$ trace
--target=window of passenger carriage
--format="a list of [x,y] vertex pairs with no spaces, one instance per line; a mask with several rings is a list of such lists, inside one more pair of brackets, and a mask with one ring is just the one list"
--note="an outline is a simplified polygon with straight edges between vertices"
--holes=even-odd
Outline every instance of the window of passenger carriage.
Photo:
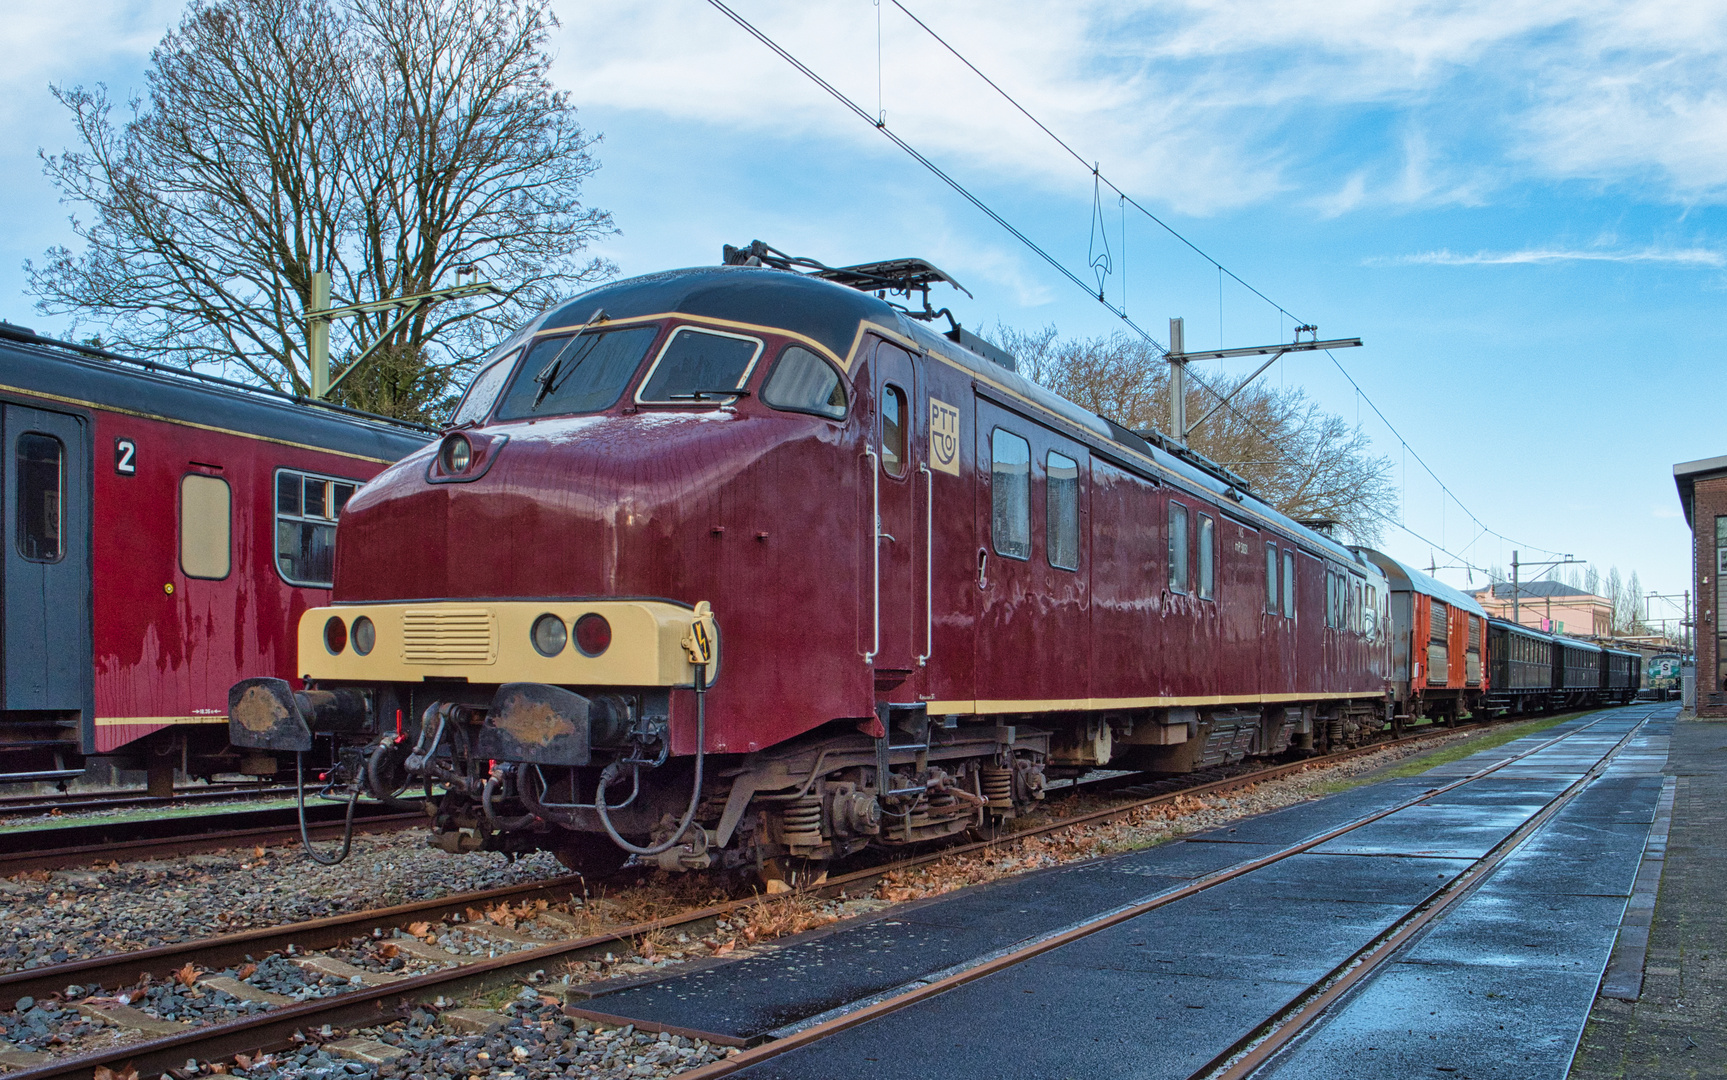
[[762,389],[762,401],[777,410],[808,413],[834,419],[843,419],[846,413],[847,397],[844,384],[838,372],[816,354],[800,346],[792,345],[784,349]]
[[1268,542],[1265,544],[1266,598],[1266,609],[1276,615],[1279,605],[1278,572],[1278,551],[1276,543]]
[[1283,553],[1282,586],[1283,615],[1288,618],[1296,618],[1296,610],[1295,553],[1287,548]]
[[992,543],[997,554],[1016,559],[1029,559],[1031,550],[1030,507],[1030,448],[1027,440],[997,427],[991,434],[991,477]]
[[180,562],[182,571],[187,577],[217,580],[228,578],[231,567],[231,495],[229,486],[223,478],[200,474],[188,474],[182,477],[180,488]]
[[752,337],[685,326],[678,328],[663,347],[637,395],[637,401],[646,404],[683,404],[718,405],[737,400],[729,391],[741,389],[746,383],[762,349],[762,342]]
[[64,446],[57,437],[26,431],[17,438],[15,447],[17,515],[17,548],[21,556],[29,561],[57,562],[64,555],[63,517],[64,479]]
[[598,412],[616,404],[660,331],[651,325],[542,338],[533,344],[519,365],[496,417],[502,420]]
[[521,353],[520,349],[515,349],[485,366],[471,383],[450,420],[452,426],[483,422],[497,400],[508,376]]
[[904,476],[906,468],[907,440],[907,405],[905,392],[896,385],[886,384],[881,395],[880,408],[882,468],[894,477]]
[[1198,573],[1197,594],[1199,598],[1209,600],[1214,598],[1215,557],[1215,527],[1213,518],[1202,513],[1198,518]]
[[1189,591],[1189,564],[1188,515],[1187,508],[1173,501],[1169,503],[1168,534],[1169,588],[1171,592],[1185,594]]
[[1046,456],[1046,539],[1048,559],[1052,567],[1077,571],[1079,564],[1080,527],[1079,518],[1079,475],[1077,462],[1059,453],[1051,452]]
[[333,584],[333,563],[336,522],[358,485],[357,481],[283,469],[276,473],[276,562],[280,575],[291,584],[327,588]]

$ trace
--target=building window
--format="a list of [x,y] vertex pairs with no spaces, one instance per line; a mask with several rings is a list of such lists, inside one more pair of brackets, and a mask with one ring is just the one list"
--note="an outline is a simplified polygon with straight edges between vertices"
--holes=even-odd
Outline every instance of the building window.
[[991,495],[992,507],[992,541],[997,554],[1016,559],[1030,559],[1030,447],[1025,439],[999,428],[993,431],[991,443],[992,463]]
[[1197,594],[1200,599],[1214,599],[1215,557],[1215,527],[1213,517],[1201,514],[1198,519],[1198,579]]
[[17,547],[20,555],[27,560],[41,562],[57,562],[64,554],[63,500],[64,496],[64,448],[59,439],[45,434],[26,432],[18,437],[16,444]]
[[1169,505],[1168,532],[1168,550],[1169,588],[1172,593],[1186,594],[1189,590],[1189,568],[1188,513],[1185,507],[1172,501]]
[[290,470],[279,470],[276,475],[276,563],[281,576],[291,584],[325,588],[332,587],[336,521],[360,482],[353,480],[308,474]]
[[1053,567],[1077,571],[1079,564],[1079,478],[1077,461],[1052,451],[1046,457],[1046,536],[1048,560]]
[[188,577],[216,580],[225,579],[231,570],[231,495],[229,485],[221,478],[198,474],[188,474],[182,478],[180,494],[180,560],[182,572]]

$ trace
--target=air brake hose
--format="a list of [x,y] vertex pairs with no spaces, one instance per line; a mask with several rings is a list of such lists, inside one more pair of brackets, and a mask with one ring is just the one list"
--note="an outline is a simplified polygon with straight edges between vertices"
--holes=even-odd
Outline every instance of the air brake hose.
[[308,857],[319,864],[332,866],[343,862],[349,853],[353,836],[355,810],[360,790],[357,782],[349,796],[340,851],[333,856],[324,855],[315,849],[309,836],[306,814],[303,775],[303,753],[296,752],[296,785],[299,829],[303,847]]
[[595,797],[595,809],[603,827],[612,840],[622,849],[636,855],[648,856],[661,854],[677,846],[694,819],[702,793],[705,750],[705,718],[706,664],[696,665],[695,689],[697,714],[697,747],[692,791],[689,804],[683,817],[671,837],[659,844],[646,847],[635,845],[624,839],[611,822],[605,799],[606,787],[617,777],[620,762],[614,761],[602,771]]

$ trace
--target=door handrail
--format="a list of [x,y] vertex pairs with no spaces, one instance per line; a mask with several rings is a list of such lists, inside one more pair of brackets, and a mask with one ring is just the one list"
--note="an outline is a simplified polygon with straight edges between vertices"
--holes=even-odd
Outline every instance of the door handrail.
[[917,657],[918,666],[923,667],[933,654],[933,472],[925,461],[919,465],[919,472],[924,476],[927,490],[925,551],[926,557],[925,577],[926,581],[926,608],[925,651]]
[[873,630],[872,649],[863,656],[865,664],[871,664],[880,651],[880,545],[882,533],[881,527],[879,489],[880,465],[879,458],[873,447],[866,446],[864,454],[870,460],[872,479],[872,506],[871,510],[872,526]]

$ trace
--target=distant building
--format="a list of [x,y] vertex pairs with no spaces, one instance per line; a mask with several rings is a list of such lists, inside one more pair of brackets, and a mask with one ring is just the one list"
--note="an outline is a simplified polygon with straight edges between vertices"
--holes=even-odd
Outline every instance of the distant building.
[[[1612,635],[1613,605],[1608,599],[1556,581],[1543,580],[1520,582],[1515,586],[1517,615],[1515,621],[1533,629],[1579,637],[1607,638]],[[1513,622],[1514,586],[1507,581],[1476,591],[1473,595],[1491,617]]]
[[1696,713],[1700,716],[1727,717],[1727,644],[1727,633],[1721,625],[1721,613],[1727,602],[1727,456],[1676,464],[1673,470],[1684,515],[1693,532],[1693,580],[1696,599],[1694,637],[1696,652]]

